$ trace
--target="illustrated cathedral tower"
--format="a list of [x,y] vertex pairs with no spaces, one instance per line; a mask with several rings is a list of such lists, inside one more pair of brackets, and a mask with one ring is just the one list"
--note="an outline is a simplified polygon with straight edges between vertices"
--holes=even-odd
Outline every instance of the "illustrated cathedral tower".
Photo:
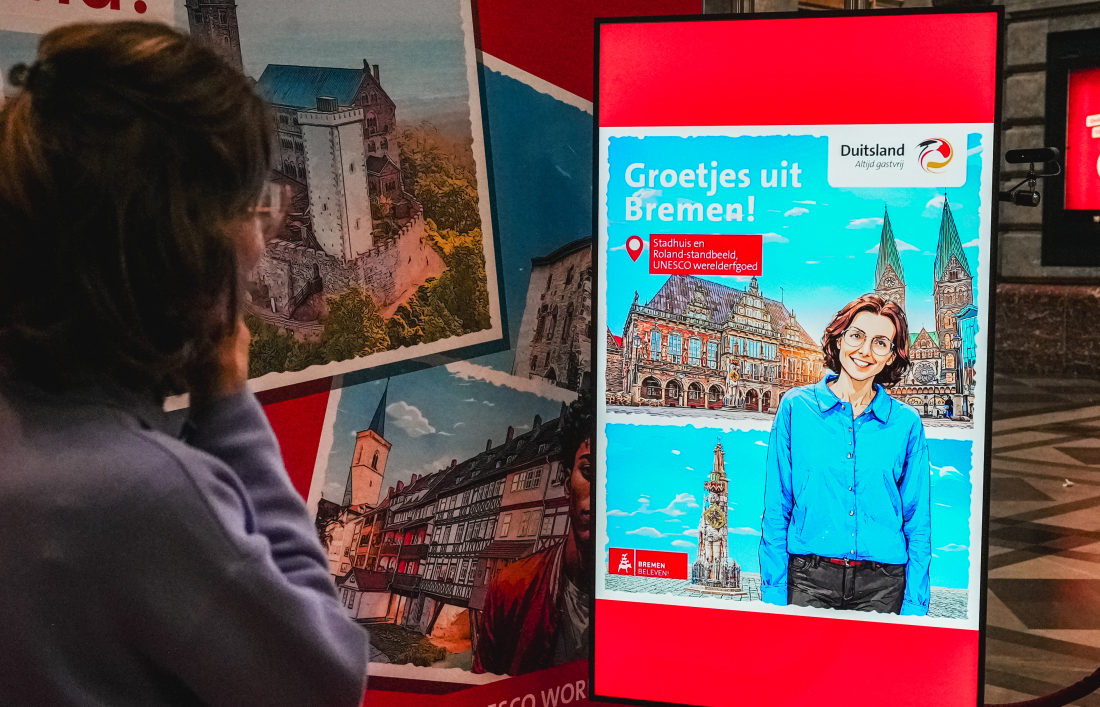
[[957,331],[955,316],[964,306],[974,302],[971,270],[957,231],[948,201],[945,195],[934,265],[934,275],[935,281],[933,294],[936,319],[935,327],[939,344],[944,350],[951,348],[951,342]]
[[388,382],[383,393],[368,429],[358,432],[350,470],[344,495],[341,505],[346,507],[364,505],[372,507],[377,505],[391,445],[384,437],[384,424],[387,404]]
[[185,0],[190,34],[198,42],[212,49],[229,63],[243,73],[243,64],[236,11],[235,0]]
[[905,307],[905,286],[904,274],[887,210],[884,214],[875,275],[875,294],[886,300],[896,302],[904,311]]
[[728,549],[728,479],[725,472],[723,449],[720,440],[714,449],[714,467],[709,479],[703,484],[706,494],[700,521],[697,560],[692,569],[692,583],[706,587],[736,589],[740,588],[740,569],[737,563],[730,560]]

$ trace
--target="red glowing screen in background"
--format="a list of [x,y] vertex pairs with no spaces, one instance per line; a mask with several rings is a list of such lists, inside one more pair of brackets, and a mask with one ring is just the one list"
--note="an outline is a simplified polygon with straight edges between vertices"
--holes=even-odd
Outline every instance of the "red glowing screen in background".
[[1068,99],[1067,108],[1065,209],[1070,210],[1100,210],[1100,67],[1069,72],[1068,80]]

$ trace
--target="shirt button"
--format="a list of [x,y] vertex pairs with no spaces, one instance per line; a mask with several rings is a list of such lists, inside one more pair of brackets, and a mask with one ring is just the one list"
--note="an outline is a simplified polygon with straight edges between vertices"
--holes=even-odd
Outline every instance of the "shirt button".
[[854,510],[852,512],[851,510],[849,516],[854,516]]
[[853,491],[853,487],[849,487],[848,491],[849,489],[849,491]]
[[847,456],[847,458],[851,459],[852,458],[852,454],[850,452]]
[[853,428],[849,428],[849,430],[847,431],[852,432],[853,430]]

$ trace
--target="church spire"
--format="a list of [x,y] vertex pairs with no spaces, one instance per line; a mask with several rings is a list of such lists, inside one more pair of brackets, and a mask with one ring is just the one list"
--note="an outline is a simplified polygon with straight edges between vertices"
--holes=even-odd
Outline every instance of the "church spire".
[[905,282],[903,269],[889,217],[888,210],[884,208],[884,214],[877,259],[874,290],[876,294],[888,301],[894,302],[904,309],[905,305]]
[[881,231],[877,265],[876,266],[876,284],[880,284],[888,267],[892,267],[898,279],[904,284],[904,274],[887,209],[884,211],[883,226]]
[[384,424],[386,412],[388,388],[389,379],[387,379],[385,388],[371,422],[368,430],[375,432],[380,437],[385,438],[384,431]]
[[946,194],[944,194],[943,209],[939,233],[934,266],[934,275],[937,282],[943,278],[945,270],[951,259],[952,254],[956,257],[963,271],[964,276],[968,278],[972,277],[972,273],[957,231]]

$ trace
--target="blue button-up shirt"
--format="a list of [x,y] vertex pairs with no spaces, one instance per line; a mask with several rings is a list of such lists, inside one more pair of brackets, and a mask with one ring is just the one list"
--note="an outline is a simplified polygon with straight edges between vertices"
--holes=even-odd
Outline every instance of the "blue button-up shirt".
[[793,388],[782,399],[771,431],[766,468],[765,503],[760,551],[763,601],[786,606],[788,554],[806,554],[907,565],[903,615],[926,615],[929,601],[930,525],[930,472],[926,439],[920,417],[913,408],[894,399],[878,384],[871,404],[854,420],[852,405],[839,400],[826,384],[837,378],[831,374],[816,385]]

